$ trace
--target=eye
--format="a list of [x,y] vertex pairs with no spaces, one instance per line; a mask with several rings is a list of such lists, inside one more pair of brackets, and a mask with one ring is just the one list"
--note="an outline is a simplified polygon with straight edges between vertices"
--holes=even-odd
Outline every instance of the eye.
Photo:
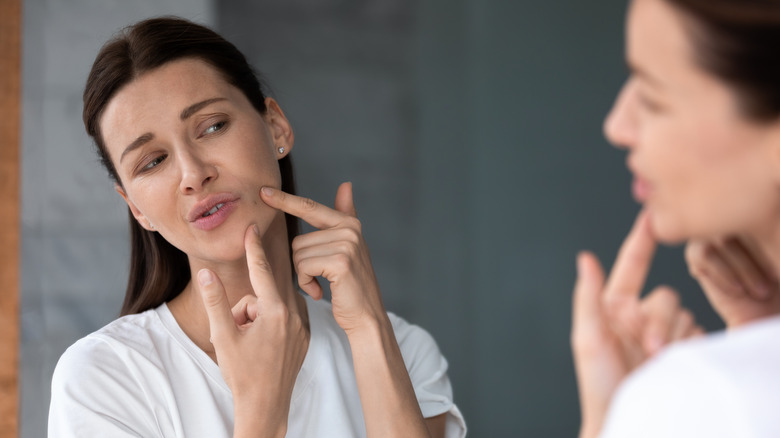
[[205,129],[202,135],[207,135],[212,134],[219,131],[223,129],[227,122],[223,121],[221,121],[212,125]]
[[167,157],[168,156],[164,154],[155,158],[149,162],[141,168],[141,172],[145,172],[151,170],[157,166],[164,161]]
[[646,96],[647,95],[639,94],[639,103],[642,108],[650,112],[655,113],[660,112],[663,108],[661,104],[654,100]]

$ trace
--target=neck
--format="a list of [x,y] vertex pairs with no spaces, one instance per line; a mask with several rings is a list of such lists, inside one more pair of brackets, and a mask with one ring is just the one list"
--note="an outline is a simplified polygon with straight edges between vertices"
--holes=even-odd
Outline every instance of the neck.
[[761,230],[754,230],[744,233],[738,235],[739,239],[744,243],[751,252],[762,255],[769,264],[766,268],[771,268],[775,271],[771,274],[780,275],[780,226],[773,225]]
[[[231,308],[244,296],[256,294],[251,285],[246,257],[228,262],[219,262],[190,259],[190,271],[193,277],[182,292],[168,303],[168,307],[184,332],[202,349],[215,360],[214,348],[209,340],[209,323],[197,282],[194,278],[200,269],[207,268],[213,271],[221,281]],[[263,248],[274,273],[277,290],[292,311],[300,314],[304,321],[308,321],[305,302],[302,296],[296,293],[292,279],[292,270],[290,262],[290,252],[284,215],[279,213],[262,238]]]

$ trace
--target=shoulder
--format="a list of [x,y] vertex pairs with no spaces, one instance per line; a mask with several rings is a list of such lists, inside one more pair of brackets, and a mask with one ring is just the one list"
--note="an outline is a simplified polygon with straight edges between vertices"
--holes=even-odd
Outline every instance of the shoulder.
[[64,352],[57,366],[57,370],[66,371],[74,366],[81,367],[100,367],[113,360],[119,360],[134,352],[141,355],[147,356],[150,351],[154,349],[155,338],[159,337],[161,325],[154,309],[138,314],[128,315],[115,320],[98,330],[77,341]]
[[780,332],[780,318],[771,318],[728,333],[719,333],[695,340],[679,343],[667,349],[627,378],[615,394],[605,425],[604,437],[623,436],[629,432],[634,436],[765,436],[762,431],[780,432],[780,421],[771,410],[780,402],[780,348],[775,345]]
[[155,367],[154,343],[150,341],[150,333],[144,328],[153,323],[154,313],[150,311],[142,314],[127,316],[114,321],[101,329],[79,340],[66,350],[57,363],[52,380],[49,424],[54,436],[70,436],[95,433],[113,433],[115,424],[122,424],[137,432],[146,431],[145,427],[151,424],[152,413],[148,411],[144,386],[140,384],[144,377],[141,370]]

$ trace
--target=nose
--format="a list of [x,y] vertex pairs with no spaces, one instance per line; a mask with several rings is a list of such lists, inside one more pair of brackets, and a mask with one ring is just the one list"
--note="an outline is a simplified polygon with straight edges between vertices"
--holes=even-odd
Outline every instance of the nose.
[[638,128],[637,113],[637,95],[636,86],[633,80],[629,79],[623,86],[611,109],[604,122],[603,128],[605,136],[610,143],[617,147],[630,149],[636,144]]
[[218,174],[216,166],[206,160],[190,148],[184,148],[178,154],[178,160],[181,171],[180,191],[185,194],[196,193],[204,189],[207,184],[217,178]]

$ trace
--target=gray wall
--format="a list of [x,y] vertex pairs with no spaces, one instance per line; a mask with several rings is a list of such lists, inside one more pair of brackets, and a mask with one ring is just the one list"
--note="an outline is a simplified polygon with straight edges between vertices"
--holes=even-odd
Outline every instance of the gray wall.
[[[571,288],[574,282],[574,257],[579,249],[592,248],[609,265],[638,208],[631,199],[624,154],[608,146],[601,133],[601,123],[626,74],[622,58],[624,1],[586,2],[521,2],[510,0],[324,1],[311,8],[298,1],[220,1],[218,25],[268,78],[297,132],[295,156],[301,193],[329,203],[338,182],[349,179],[355,183],[358,206],[389,308],[432,332],[449,360],[457,404],[464,410],[472,436],[575,436],[578,424],[578,406],[569,346]],[[686,292],[684,300],[710,329],[721,326],[687,275],[679,248],[661,250],[649,284],[668,283]]]
[[[25,0],[24,7],[23,271],[22,436],[43,436],[51,372],[58,356],[71,342],[115,318],[123,293],[127,261],[125,210],[96,161],[80,122],[80,95],[88,68],[100,44],[120,26],[146,16],[169,12],[213,24],[242,49],[267,78],[296,131],[294,156],[300,192],[330,205],[339,181],[352,180],[358,207],[388,308],[431,331],[449,360],[456,400],[466,417],[472,436],[575,436],[578,422],[578,409],[568,341],[571,287],[574,281],[574,256],[579,249],[592,248],[609,265],[638,208],[630,199],[623,153],[606,146],[600,124],[625,75],[622,58],[623,0],[536,2],[505,0],[388,0],[302,2],[292,0],[192,2],[183,0],[124,2]],[[666,282],[684,291],[684,300],[709,328],[720,327],[685,271],[679,248],[661,250],[649,283]]]

